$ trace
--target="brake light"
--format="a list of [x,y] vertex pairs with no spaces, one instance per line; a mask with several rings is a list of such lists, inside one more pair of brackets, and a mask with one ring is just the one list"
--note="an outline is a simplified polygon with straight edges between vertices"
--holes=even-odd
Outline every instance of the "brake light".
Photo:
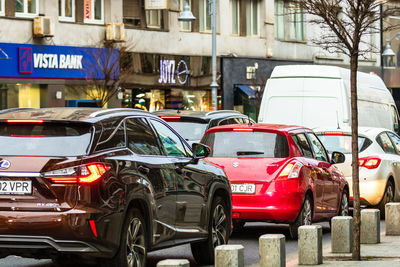
[[83,184],[88,184],[98,180],[107,172],[110,167],[102,163],[92,163],[94,164],[89,164],[81,166],[74,168],[70,168],[52,171],[45,173],[44,176],[45,178],[50,180],[54,183],[60,183],[64,184],[65,183],[74,184],[78,183]]
[[89,224],[93,234],[95,237],[98,237],[97,231],[96,227],[95,222],[94,220],[89,220]]
[[245,128],[235,128],[237,129],[233,129],[233,131],[242,132],[253,132],[253,129]]
[[278,176],[277,179],[284,179],[299,178],[301,169],[303,166],[304,165],[299,162],[295,161],[291,161],[284,167]]
[[7,119],[6,122],[9,123],[43,123],[44,121],[45,120],[37,119]]
[[360,158],[359,161],[359,167],[364,167],[368,169],[373,169],[377,168],[380,164],[381,163],[381,159],[377,157],[368,157],[364,158]]
[[159,118],[166,119],[181,119],[181,117],[179,116],[162,116]]
[[328,136],[333,135],[338,136],[342,136],[343,134],[343,132],[341,131],[326,131],[325,130],[324,135]]

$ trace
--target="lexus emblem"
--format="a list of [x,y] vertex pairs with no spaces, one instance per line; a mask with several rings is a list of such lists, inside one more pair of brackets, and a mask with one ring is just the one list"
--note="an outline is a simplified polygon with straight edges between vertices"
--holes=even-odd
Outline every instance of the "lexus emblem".
[[233,168],[234,166],[235,168],[239,166],[239,162],[234,162],[233,164]]
[[0,169],[8,169],[10,166],[11,165],[9,161],[7,160],[1,160],[0,163]]

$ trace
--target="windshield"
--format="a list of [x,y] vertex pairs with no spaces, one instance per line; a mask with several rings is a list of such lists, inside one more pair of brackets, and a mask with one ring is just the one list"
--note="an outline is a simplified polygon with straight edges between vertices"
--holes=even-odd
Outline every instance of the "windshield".
[[0,155],[19,156],[77,156],[86,154],[91,141],[92,132],[89,124],[47,123],[0,123]]
[[[350,154],[352,153],[351,144],[351,136],[349,135],[329,135],[317,134],[319,139],[320,139],[323,144],[328,152],[331,153],[335,151],[344,153],[345,154]],[[365,149],[373,142],[368,139],[364,137],[358,137],[358,142],[359,152],[361,152],[365,150]]]
[[204,123],[184,122],[168,122],[169,125],[176,131],[187,141],[197,141],[201,139],[203,135],[206,130],[208,124]]
[[230,132],[216,132],[205,135],[201,142],[211,147],[211,157],[240,157],[263,158],[285,158],[289,156],[289,149],[286,137],[283,135],[265,132]]

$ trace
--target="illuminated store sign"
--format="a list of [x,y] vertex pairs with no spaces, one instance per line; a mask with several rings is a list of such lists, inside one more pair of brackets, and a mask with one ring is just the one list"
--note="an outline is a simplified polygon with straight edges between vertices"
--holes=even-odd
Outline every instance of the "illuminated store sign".
[[187,82],[189,74],[188,66],[184,60],[179,61],[177,65],[175,60],[160,60],[160,76],[158,80],[159,84],[177,84],[177,80],[180,85],[184,85]]

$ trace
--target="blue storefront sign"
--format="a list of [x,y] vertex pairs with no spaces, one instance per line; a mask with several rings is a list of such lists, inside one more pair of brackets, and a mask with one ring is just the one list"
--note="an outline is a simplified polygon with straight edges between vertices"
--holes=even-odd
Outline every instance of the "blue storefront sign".
[[0,43],[0,78],[33,79],[103,79],[106,73],[116,78],[119,76],[119,53],[117,49],[83,47],[61,46],[37,45],[28,44]]

